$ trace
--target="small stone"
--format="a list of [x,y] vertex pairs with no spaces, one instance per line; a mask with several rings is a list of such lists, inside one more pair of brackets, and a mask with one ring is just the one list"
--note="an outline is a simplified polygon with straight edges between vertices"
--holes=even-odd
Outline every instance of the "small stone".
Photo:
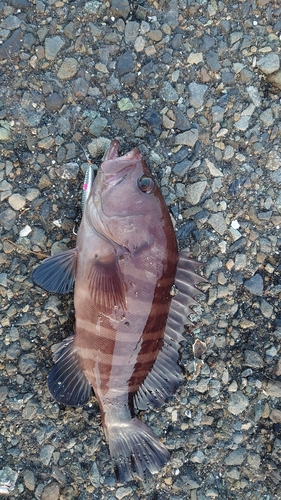
[[121,55],[118,60],[116,68],[119,75],[120,76],[122,76],[134,70],[134,62],[131,51],[127,51]]
[[170,82],[166,81],[167,82],[164,82],[161,89],[159,93],[160,96],[164,101],[172,103],[178,100],[178,94],[176,90],[173,87]]
[[180,134],[177,134],[175,137],[175,145],[186,145],[190,147],[194,147],[198,139],[198,130],[194,128]]
[[204,462],[205,458],[205,457],[204,453],[200,450],[196,450],[196,451],[192,453],[190,457],[190,461],[194,463],[199,463],[199,464]]
[[264,364],[262,357],[255,351],[249,350],[245,350],[245,365],[250,367],[253,368],[263,368]]
[[259,94],[258,88],[253,86],[249,86],[246,90],[247,90],[248,94],[251,99],[253,103],[256,107],[261,107],[261,103],[262,103],[261,97]]
[[34,360],[34,355],[32,354],[25,354],[21,356],[19,360],[19,368],[22,374],[28,374],[34,372],[34,371],[36,368],[36,364]]
[[128,16],[130,12],[130,5],[128,0],[112,0],[111,5],[111,11],[112,15],[118,18],[121,17],[125,20]]
[[55,37],[50,37],[45,39],[45,56],[47,60],[54,60],[58,53],[61,48],[65,45],[65,41],[59,36],[53,36]]
[[188,202],[192,205],[197,205],[199,202],[205,190],[207,185],[207,181],[199,181],[195,183],[186,187],[186,198]]
[[41,494],[40,499],[41,500],[58,500],[60,496],[60,488],[58,483],[53,481],[52,482],[45,486]]
[[23,38],[23,33],[20,28],[17,28],[5,41],[5,42],[0,45],[0,60],[8,59],[19,55],[22,44]]
[[35,487],[35,478],[34,473],[30,470],[25,470],[24,475],[24,483],[26,488],[31,491],[34,491]]
[[100,138],[93,139],[93,141],[92,142],[88,144],[88,149],[93,158],[103,155],[108,148],[110,144],[111,140],[105,137],[98,137]]
[[77,73],[78,69],[78,62],[75,58],[69,57],[70,58],[65,58],[61,66],[58,71],[57,76],[62,80],[68,80],[70,79]]
[[268,382],[266,387],[265,391],[268,396],[277,398],[281,398],[281,381],[273,380]]
[[273,149],[268,153],[267,158],[266,168],[267,168],[274,171],[278,169],[280,167],[281,163],[281,157],[275,149]]
[[55,449],[54,446],[47,444],[41,448],[39,457],[42,463],[46,466],[48,466],[50,462],[52,455]]
[[0,25],[0,28],[4,30],[13,30],[19,28],[19,27],[21,23],[20,19],[16,16],[14,15],[10,15],[3,19],[3,20]]
[[257,66],[264,74],[269,75],[279,70],[280,64],[280,60],[278,55],[274,53],[270,53],[258,61],[257,62]]
[[132,102],[129,98],[123,98],[119,100],[117,104],[120,111],[123,112],[128,111],[134,108],[134,104]]
[[242,464],[245,459],[246,453],[245,449],[243,448],[239,448],[235,450],[231,452],[230,452],[228,456],[226,456],[225,460],[225,464],[228,466],[237,466]]
[[3,494],[8,496],[10,492],[12,492],[15,487],[18,476],[18,472],[15,471],[8,466],[6,466],[1,469],[0,470],[0,479],[1,493],[3,496]]
[[47,174],[43,174],[39,180],[39,189],[42,190],[46,188],[51,186],[51,182]]
[[229,401],[228,410],[231,414],[238,415],[244,411],[248,406],[249,402],[248,398],[240,391],[235,392],[237,393],[231,393],[230,396]]
[[272,305],[268,302],[262,298],[260,303],[260,307],[262,315],[267,318],[271,318],[273,314],[274,310]]
[[281,410],[275,409],[273,409],[270,413],[269,417],[273,423],[281,423]]
[[203,55],[200,51],[200,53],[191,53],[188,57],[187,62],[190,64],[198,64],[203,61]]
[[116,490],[115,495],[118,500],[121,500],[129,495],[130,495],[134,492],[133,491],[131,487],[121,487]]
[[213,177],[218,177],[223,176],[223,174],[220,169],[217,168],[210,160],[206,159],[205,160],[206,164],[209,169],[210,173]]
[[222,212],[218,212],[214,214],[213,214],[210,216],[208,221],[215,231],[221,235],[222,235],[227,231],[227,227],[224,216],[223,216]]
[[17,193],[11,195],[8,200],[10,205],[14,210],[18,211],[22,209],[25,205],[25,198],[19,194]]
[[0,223],[3,227],[4,229],[9,230],[12,228],[16,221],[16,212],[13,210],[9,208],[2,212],[0,211]]
[[148,108],[145,112],[144,116],[142,117],[153,127],[160,127],[162,123],[161,118],[157,112],[153,109],[152,108]]
[[208,90],[208,86],[204,84],[198,84],[195,82],[191,82],[188,86],[190,94],[190,98],[189,99],[190,105],[196,108],[201,108],[203,105],[205,92]]
[[27,234],[30,234],[32,230],[30,226],[28,225],[26,226],[20,231],[19,236],[21,237],[25,237],[29,235]]
[[53,147],[55,143],[55,139],[51,136],[47,136],[49,137],[44,137],[43,139],[38,142],[38,147],[44,149],[48,150],[49,149]]
[[173,173],[178,176],[184,176],[192,164],[192,162],[186,158],[182,162],[176,163],[172,170],[173,170]]
[[273,125],[274,121],[274,119],[272,111],[269,107],[268,109],[267,109],[261,113],[260,118],[263,123],[266,127],[269,127]]
[[224,118],[225,108],[223,108],[220,106],[215,105],[215,106],[212,107],[212,117],[213,123],[220,123],[222,122]]
[[241,116],[234,124],[235,128],[241,131],[245,131],[249,127],[249,123],[251,118],[251,116]]
[[45,101],[46,109],[51,112],[54,112],[59,110],[62,106],[64,100],[62,95],[56,92],[55,92],[51,94],[45,99]]
[[8,122],[4,120],[0,120],[0,141],[9,141],[11,137],[10,128],[10,126]]
[[263,279],[261,275],[257,273],[253,276],[253,277],[248,280],[247,279],[244,283],[244,286],[248,291],[254,295],[262,296],[263,292]]
[[96,117],[91,123],[89,127],[89,133],[97,137],[100,137],[106,127],[108,123],[107,119],[102,117]]
[[268,75],[267,79],[272,85],[280,90],[281,90],[281,70],[277,71],[277,72],[270,75]]
[[64,164],[59,167],[58,174],[62,179],[77,179],[78,174],[79,170],[79,165],[75,162],[70,162]]
[[137,37],[139,28],[139,23],[135,21],[129,21],[126,23],[125,30],[125,41],[127,44],[134,43]]
[[5,400],[8,394],[9,390],[7,386],[0,386],[0,402],[6,401]]

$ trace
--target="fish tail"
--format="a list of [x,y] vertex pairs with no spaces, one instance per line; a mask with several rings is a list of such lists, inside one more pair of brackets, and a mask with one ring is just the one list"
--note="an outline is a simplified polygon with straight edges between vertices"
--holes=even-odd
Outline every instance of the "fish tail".
[[113,462],[116,478],[119,483],[124,483],[130,480],[135,476],[144,481],[153,474],[158,473],[163,466],[168,462],[170,454],[161,442],[144,423],[135,417],[128,421],[107,426],[107,435],[111,457]]

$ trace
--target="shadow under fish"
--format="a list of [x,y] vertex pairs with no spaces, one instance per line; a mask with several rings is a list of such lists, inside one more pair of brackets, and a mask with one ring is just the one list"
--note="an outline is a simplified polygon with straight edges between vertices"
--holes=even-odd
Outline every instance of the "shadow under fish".
[[51,394],[57,402],[72,406],[83,405],[89,400],[93,389],[100,407],[104,432],[108,442],[117,480],[123,483],[136,476],[143,480],[158,472],[169,461],[169,453],[163,444],[143,422],[135,415],[135,411],[145,409],[150,405],[161,406],[180,384],[183,375],[179,366],[179,344],[183,339],[182,333],[198,294],[197,283],[205,280],[194,272],[200,264],[190,258],[186,251],[178,252],[177,242],[170,215],[159,188],[152,176],[138,148],[118,158],[119,142],[112,141],[94,181],[92,173],[88,172],[85,180],[83,200],[84,210],[75,248],[47,258],[34,271],[32,276],[35,283],[48,291],[63,294],[71,291],[75,280],[74,298],[75,316],[75,334],[64,341],[54,355],[55,364],[48,377],[48,386]]

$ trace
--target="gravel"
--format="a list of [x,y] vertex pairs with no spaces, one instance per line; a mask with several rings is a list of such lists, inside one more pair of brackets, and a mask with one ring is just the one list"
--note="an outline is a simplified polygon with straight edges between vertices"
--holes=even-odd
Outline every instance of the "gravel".
[[[0,146],[0,266],[0,366],[1,370],[0,391],[0,496],[14,500],[177,499],[206,500],[210,498],[230,499],[277,500],[281,498],[281,379],[280,255],[281,197],[280,101],[281,79],[280,61],[281,11],[278,0],[245,2],[179,0],[127,1],[3,0],[0,4]],[[116,484],[107,446],[102,434],[100,413],[94,396],[82,409],[59,406],[49,396],[46,380],[52,364],[52,347],[73,332],[73,295],[59,297],[48,294],[32,284],[31,273],[40,260],[58,249],[73,247],[81,217],[81,188],[89,159],[96,170],[106,148],[114,137],[121,141],[123,153],[138,145],[158,181],[172,214],[180,248],[187,247],[204,266],[199,270],[209,281],[201,286],[207,294],[195,308],[181,348],[181,362],[185,372],[184,384],[162,409],[149,409],[141,416],[172,452],[168,466],[144,484],[136,480],[124,485]],[[200,359],[194,359],[193,348],[196,338],[205,345]]]

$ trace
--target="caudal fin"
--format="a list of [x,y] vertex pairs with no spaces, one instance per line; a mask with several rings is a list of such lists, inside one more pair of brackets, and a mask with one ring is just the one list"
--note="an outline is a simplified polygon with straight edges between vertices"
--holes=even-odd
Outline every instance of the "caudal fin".
[[115,471],[116,477],[118,482],[123,483],[133,479],[134,475],[144,481],[153,474],[159,472],[162,467],[168,462],[170,454],[162,443],[142,421],[135,417],[132,420],[114,425],[107,426],[109,448]]

